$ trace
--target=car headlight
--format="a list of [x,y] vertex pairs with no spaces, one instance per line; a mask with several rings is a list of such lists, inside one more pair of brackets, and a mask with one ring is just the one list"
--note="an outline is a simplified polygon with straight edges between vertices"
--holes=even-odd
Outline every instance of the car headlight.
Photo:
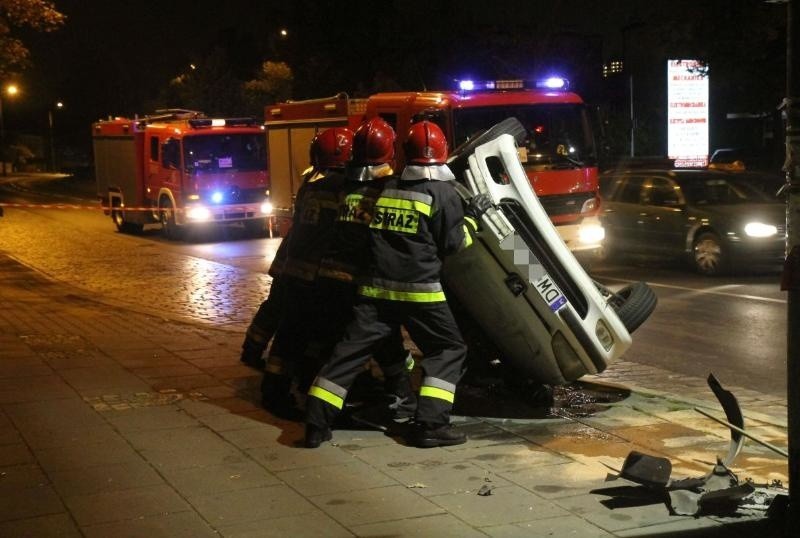
[[189,220],[198,221],[205,221],[210,219],[211,213],[207,207],[203,206],[193,206],[189,208],[188,207],[186,215]]
[[270,215],[274,212],[274,207],[272,203],[268,201],[266,201],[261,204],[260,209],[261,213],[266,215]]
[[602,242],[605,236],[605,230],[601,225],[595,224],[590,224],[586,225],[581,225],[578,232],[578,237],[581,244],[594,244]]
[[751,237],[770,237],[777,234],[777,227],[773,225],[770,225],[759,222],[750,222],[745,225],[744,230],[746,234]]

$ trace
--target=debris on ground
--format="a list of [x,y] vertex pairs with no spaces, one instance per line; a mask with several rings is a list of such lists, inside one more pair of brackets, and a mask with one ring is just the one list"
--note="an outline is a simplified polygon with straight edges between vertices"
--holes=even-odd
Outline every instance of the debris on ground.
[[[671,479],[672,464],[668,458],[631,451],[624,461],[621,470],[607,474],[607,481],[625,479],[641,487],[616,487],[593,490],[592,493],[609,495],[630,505],[631,499],[638,499],[643,504],[666,503],[671,514],[698,517],[702,515],[740,515],[750,513],[765,513],[769,516],[780,514],[780,508],[788,503],[788,491],[778,480],[767,484],[756,484],[749,480],[741,481],[730,469],[734,460],[741,450],[744,439],[744,420],[736,397],[722,387],[711,373],[708,378],[708,383],[722,406],[728,420],[731,437],[728,453],[723,460],[718,457],[711,471],[703,476],[678,479]],[[606,506],[615,507],[615,502],[605,501]]]

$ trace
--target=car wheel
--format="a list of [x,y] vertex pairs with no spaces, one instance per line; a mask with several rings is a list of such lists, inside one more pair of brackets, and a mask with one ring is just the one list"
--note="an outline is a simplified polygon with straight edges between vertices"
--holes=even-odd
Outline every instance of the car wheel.
[[713,276],[722,273],[724,269],[725,260],[724,253],[721,241],[716,234],[709,232],[704,232],[699,235],[694,242],[692,250],[692,261],[695,268],[699,273],[708,276]]
[[624,287],[615,293],[595,281],[596,286],[606,298],[629,333],[633,333],[653,312],[657,304],[657,297],[650,287],[644,282],[637,282]]

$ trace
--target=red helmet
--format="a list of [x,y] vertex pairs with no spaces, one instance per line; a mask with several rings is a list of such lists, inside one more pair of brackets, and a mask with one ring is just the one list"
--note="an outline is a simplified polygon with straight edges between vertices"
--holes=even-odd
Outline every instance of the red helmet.
[[329,168],[342,168],[351,158],[352,154],[353,134],[351,130],[343,127],[333,127],[320,132],[312,139],[310,149],[310,162],[317,170],[321,170]]
[[395,132],[386,121],[379,117],[374,117],[360,125],[355,132],[353,140],[353,164],[360,166],[378,165],[391,162],[394,158],[394,152]]
[[446,164],[448,154],[447,141],[444,134],[439,126],[429,121],[422,121],[412,125],[408,133],[404,146],[406,162],[410,164],[421,165]]

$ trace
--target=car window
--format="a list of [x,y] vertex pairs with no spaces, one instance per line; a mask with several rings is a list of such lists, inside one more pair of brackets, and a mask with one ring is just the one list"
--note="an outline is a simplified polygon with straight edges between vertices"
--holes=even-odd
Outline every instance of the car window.
[[677,187],[672,181],[666,178],[654,177],[646,187],[642,192],[642,203],[649,205],[674,207],[680,204],[680,200]]
[[768,196],[745,182],[727,178],[709,176],[685,183],[681,188],[689,202],[698,205],[728,205],[746,203],[760,203],[772,201]]
[[620,202],[637,204],[640,203],[642,186],[645,178],[641,177],[628,177],[626,182],[617,191],[615,198],[616,201]]

